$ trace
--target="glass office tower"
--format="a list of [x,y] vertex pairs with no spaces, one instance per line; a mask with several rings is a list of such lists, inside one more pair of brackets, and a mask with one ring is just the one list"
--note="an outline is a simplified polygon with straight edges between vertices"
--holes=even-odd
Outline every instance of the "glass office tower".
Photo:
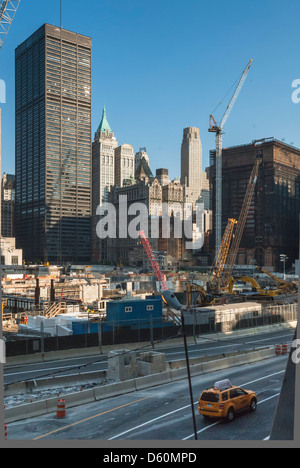
[[18,247],[23,249],[24,257],[27,261],[72,262],[85,262],[90,259],[91,175],[91,39],[87,37],[49,25],[45,24],[15,50],[16,126],[16,181],[15,226]]

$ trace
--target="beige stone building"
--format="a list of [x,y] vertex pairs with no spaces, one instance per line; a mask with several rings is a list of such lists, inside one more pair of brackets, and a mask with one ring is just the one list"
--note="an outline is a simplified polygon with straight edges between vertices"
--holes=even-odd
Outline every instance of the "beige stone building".
[[135,171],[135,158],[134,151],[132,146],[128,144],[122,144],[115,149],[115,185],[122,187],[127,184],[133,179]]
[[115,157],[114,150],[119,145],[107,120],[105,107],[104,107],[101,122],[95,134],[94,141],[92,145],[92,223],[91,221],[92,256],[93,260],[100,260],[103,247],[96,233],[96,226],[99,218],[96,214],[98,206],[108,201],[108,194],[111,188],[115,183]]
[[144,146],[143,148],[139,148],[141,149],[135,154],[135,171],[137,170],[140,164],[142,158],[144,158],[149,166],[149,157],[147,151],[147,150]]
[[[116,224],[119,228],[120,212],[124,212],[120,208],[120,197],[126,197],[128,210],[134,203],[142,203],[147,209],[147,214],[150,216],[145,220],[148,227],[148,238],[154,251],[164,251],[165,259],[170,263],[176,262],[182,258],[184,242],[182,238],[178,239],[174,239],[173,235],[174,227],[174,218],[177,216],[182,222],[184,201],[183,188],[178,180],[162,185],[157,177],[154,177],[145,158],[142,158],[135,174],[135,182],[122,187],[114,186],[109,195],[109,202],[113,204],[116,210]],[[107,239],[107,259],[109,262],[127,264],[136,264],[148,266],[148,259],[141,244],[140,239],[134,239],[127,235],[123,237],[119,235],[116,239]],[[162,235],[162,217],[165,212],[163,210],[163,204],[167,204],[168,209],[168,213],[171,219],[170,224],[170,228],[171,234],[170,239],[164,239]],[[135,216],[128,216],[128,225]]]
[[184,187],[186,203],[192,203],[194,206],[201,193],[202,187],[202,145],[200,137],[200,130],[195,127],[189,127],[184,129],[183,134],[183,138],[181,146],[181,177],[180,182]]

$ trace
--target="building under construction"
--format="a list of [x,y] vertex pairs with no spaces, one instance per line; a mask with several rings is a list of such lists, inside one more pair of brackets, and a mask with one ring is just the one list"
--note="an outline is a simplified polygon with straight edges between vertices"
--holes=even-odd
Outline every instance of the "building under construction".
[[[238,219],[253,166],[258,157],[262,157],[254,193],[250,206],[246,223],[235,264],[251,264],[254,260],[257,265],[278,271],[280,271],[280,255],[284,254],[288,256],[287,266],[291,265],[298,257],[299,243],[300,186],[300,150],[273,138],[254,141],[250,144],[222,149],[222,176],[223,180],[222,197],[222,232],[224,232],[229,218]],[[211,160],[209,170],[212,210],[215,206],[215,151],[210,151]],[[214,221],[210,245],[213,252],[215,243],[215,220]]]

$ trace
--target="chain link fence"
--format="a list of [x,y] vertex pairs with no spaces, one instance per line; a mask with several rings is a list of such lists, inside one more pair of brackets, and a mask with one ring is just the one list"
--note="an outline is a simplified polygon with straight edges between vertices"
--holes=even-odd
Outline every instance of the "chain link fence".
[[[182,336],[182,328],[169,322],[165,322],[160,319],[148,319],[136,321],[100,322],[85,321],[74,327],[72,336],[61,336],[54,332],[54,336],[50,336],[44,329],[36,332],[36,336],[22,336],[6,342],[6,353],[7,357],[76,349],[98,347],[101,353],[103,346],[133,343],[145,343],[145,346],[154,347],[155,342],[168,340]],[[248,311],[243,313],[230,311],[219,314],[213,311],[205,312],[186,312],[185,319],[187,336],[192,336],[196,337],[200,335],[241,330],[298,321],[298,304],[293,304],[264,306],[259,310]]]

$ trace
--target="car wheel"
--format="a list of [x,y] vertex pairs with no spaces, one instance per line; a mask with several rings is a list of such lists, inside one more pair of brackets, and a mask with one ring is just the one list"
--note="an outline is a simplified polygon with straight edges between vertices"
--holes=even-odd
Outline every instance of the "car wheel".
[[256,411],[257,407],[257,401],[254,397],[251,401],[250,407],[250,411],[252,412]]
[[206,415],[203,415],[203,418],[206,420],[211,420],[211,417]]
[[234,420],[235,414],[233,407],[232,409],[231,407],[228,411],[226,419],[228,422],[232,422]]

